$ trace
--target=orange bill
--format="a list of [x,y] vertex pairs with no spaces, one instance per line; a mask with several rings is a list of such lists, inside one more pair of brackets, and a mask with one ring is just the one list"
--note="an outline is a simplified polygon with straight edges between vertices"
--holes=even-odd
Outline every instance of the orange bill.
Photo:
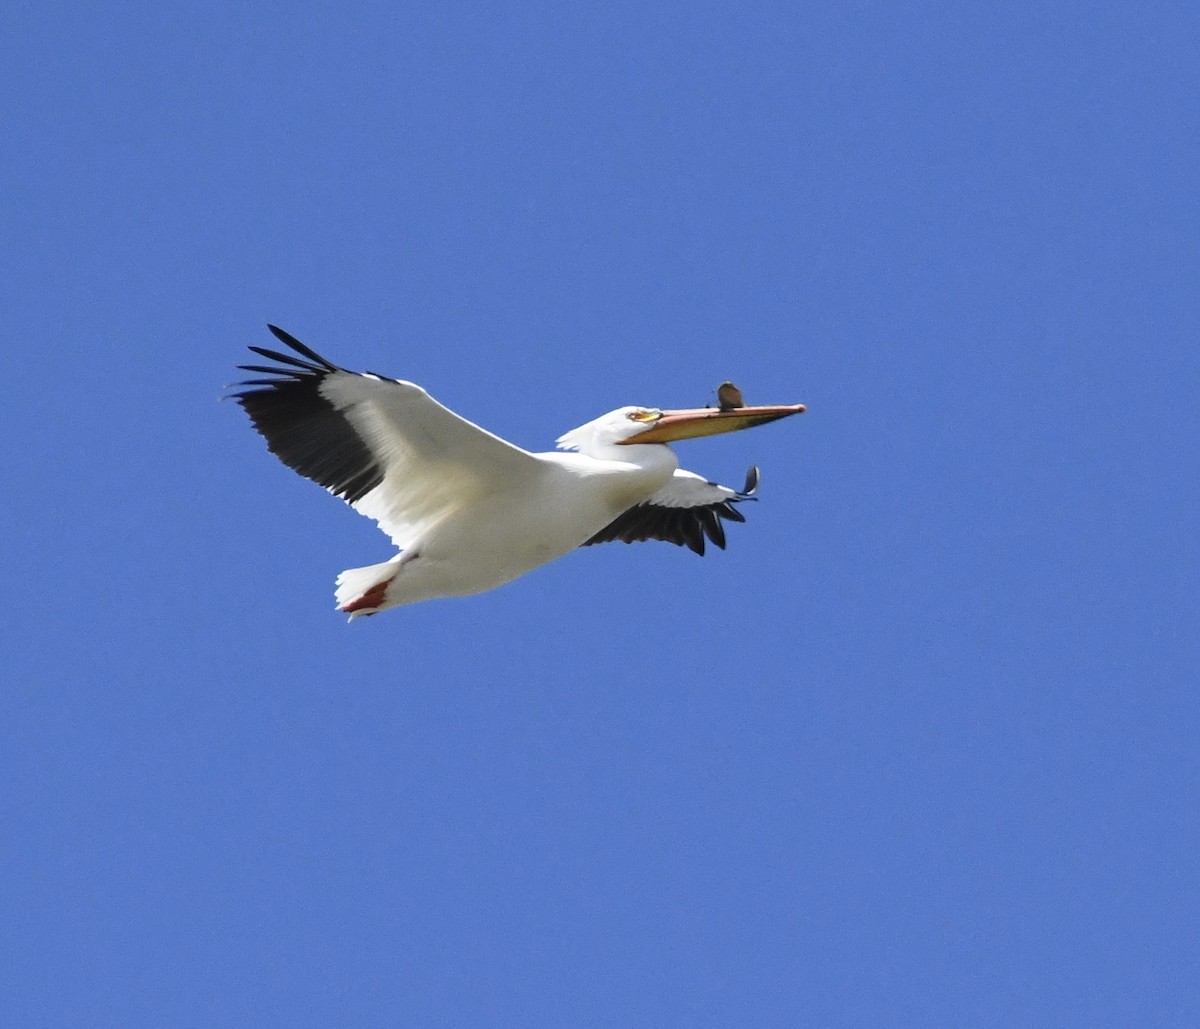
[[807,410],[804,404],[740,407],[724,410],[713,408],[665,411],[644,431],[619,442],[628,444],[663,443],[736,431],[768,423]]

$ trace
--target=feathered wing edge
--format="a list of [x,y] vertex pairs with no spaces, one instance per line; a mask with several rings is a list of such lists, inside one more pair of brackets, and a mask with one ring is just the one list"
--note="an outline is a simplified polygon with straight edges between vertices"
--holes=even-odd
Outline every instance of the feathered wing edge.
[[[243,388],[229,395],[244,409],[271,452],[286,465],[352,505],[382,483],[385,469],[351,422],[323,396],[319,388],[331,374],[354,374],[333,364],[277,326],[267,326],[276,338],[303,358],[252,345],[248,349],[278,365],[239,365],[241,370],[274,376],[270,378],[250,379],[237,384]],[[375,379],[390,381],[381,376],[371,375]]]
[[246,411],[271,452],[298,473],[314,481],[376,523],[401,549],[468,498],[504,488],[517,488],[539,469],[534,456],[468,421],[439,403],[418,385],[369,372],[357,373],[338,367],[279,328],[270,325],[271,332],[298,356],[251,346],[251,350],[278,365],[242,365],[242,369],[274,377],[248,380],[232,395]]
[[[657,540],[687,547],[703,557],[707,539],[721,549],[725,549],[726,539],[722,519],[743,523],[746,519],[734,505],[754,498],[759,484],[759,468],[750,466],[743,489],[739,492],[702,479],[689,472],[677,471],[671,483],[649,500],[630,508],[582,545],[586,546],[613,541],[629,543],[651,540]],[[699,494],[713,499],[700,503],[689,503],[673,496],[673,492],[685,484],[685,494],[694,497]]]

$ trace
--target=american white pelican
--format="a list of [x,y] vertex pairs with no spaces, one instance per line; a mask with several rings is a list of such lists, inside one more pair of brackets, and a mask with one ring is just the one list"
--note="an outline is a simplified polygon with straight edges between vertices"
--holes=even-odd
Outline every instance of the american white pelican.
[[720,408],[670,411],[634,406],[620,408],[560,436],[556,444],[571,453],[529,453],[454,414],[417,385],[371,373],[356,373],[337,367],[279,328],[269,326],[273,335],[300,357],[254,346],[248,348],[277,364],[238,366],[272,378],[247,380],[234,395],[279,460],[377,522],[401,552],[389,561],[341,572],[336,581],[336,606],[352,618],[427,599],[473,594],[495,588],[580,546],[609,541],[664,540],[704,554],[706,538],[722,549],[726,543],[722,520],[745,521],[735,505],[755,493],[759,469],[752,467],[740,492],[679,469],[668,441],[745,429],[804,411],[803,404],[746,408],[733,384],[723,384]]

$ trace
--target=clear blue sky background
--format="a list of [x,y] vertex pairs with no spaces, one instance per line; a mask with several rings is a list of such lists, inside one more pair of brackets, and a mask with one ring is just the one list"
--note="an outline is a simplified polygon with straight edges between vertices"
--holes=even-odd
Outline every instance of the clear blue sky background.
[[[0,1023],[13,1026],[460,1026],[1196,1025],[1200,1020],[1197,440],[1200,427],[1200,20],[1194,4],[203,4],[8,4],[0,23],[4,499],[2,579]],[[275,462],[222,390],[270,319],[344,364],[413,379],[465,415],[530,449],[622,403],[697,406],[727,377],[754,402],[808,402],[802,419],[681,447],[685,466],[736,485],[750,462],[763,466],[762,500],[711,557],[654,544],[587,549],[483,597],[418,605],[350,626],[331,609],[333,576],[391,553],[373,526]]]

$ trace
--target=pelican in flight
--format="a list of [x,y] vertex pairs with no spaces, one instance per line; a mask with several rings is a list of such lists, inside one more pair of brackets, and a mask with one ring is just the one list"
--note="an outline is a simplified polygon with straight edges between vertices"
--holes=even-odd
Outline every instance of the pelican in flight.
[[250,350],[275,364],[238,366],[243,370],[271,377],[246,380],[233,395],[279,460],[378,523],[400,552],[389,561],[343,571],[336,580],[335,605],[352,619],[428,599],[475,594],[500,586],[581,546],[611,541],[663,540],[704,554],[706,538],[720,548],[726,546],[722,520],[745,521],[735,506],[755,493],[759,469],[752,467],[740,492],[679,468],[669,441],[740,430],[805,411],[804,405],[745,407],[737,388],[725,383],[719,408],[672,410],[632,406],[617,409],[558,437],[560,452],[530,453],[450,412],[418,385],[372,373],[354,373],[333,364],[279,328],[268,328],[294,355],[251,345]]

